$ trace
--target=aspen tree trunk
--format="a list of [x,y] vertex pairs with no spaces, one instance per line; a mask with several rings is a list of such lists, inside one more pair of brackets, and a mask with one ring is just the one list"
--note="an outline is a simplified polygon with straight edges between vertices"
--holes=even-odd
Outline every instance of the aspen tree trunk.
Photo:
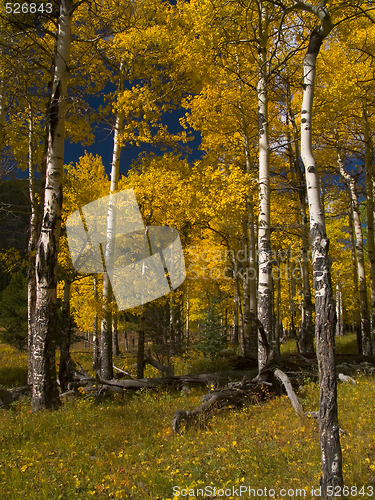
[[358,306],[359,299],[357,267],[355,246],[354,229],[352,210],[350,208],[349,213],[349,232],[351,249],[352,263],[352,267],[354,287],[354,292],[353,303],[354,301],[352,324],[353,330],[356,334],[357,341],[358,355],[362,352],[361,328],[357,321],[359,315]]
[[[258,318],[262,325],[269,344],[271,344],[272,334],[272,272],[270,237],[270,189],[269,166],[269,145],[268,122],[268,101],[267,88],[268,84],[267,61],[268,15],[266,4],[262,1],[258,1],[259,19],[259,42],[258,51],[259,55],[258,66],[258,83],[257,87],[258,101],[259,152],[259,217],[258,240],[259,268],[258,295]],[[260,336],[258,342],[258,362],[259,372],[263,369],[267,361],[267,350]]]
[[324,0],[317,6],[298,1],[300,7],[315,14],[320,21],[320,26],[314,29],[311,34],[308,49],[303,61],[303,99],[301,111],[301,153],[305,169],[310,215],[310,235],[312,254],[313,277],[315,293],[315,322],[316,346],[319,374],[320,403],[319,408],[319,429],[322,471],[321,483],[323,499],[327,497],[327,487],[343,486],[342,461],[337,410],[337,391],[334,353],[335,327],[336,319],[328,256],[329,242],[326,233],[324,213],[320,196],[319,178],[316,164],[312,150],[312,111],[316,69],[316,61],[322,42],[332,29],[332,22]]
[[55,351],[56,316],[57,262],[61,221],[63,160],[64,154],[65,121],[68,74],[68,66],[70,55],[72,6],[72,0],[59,0],[59,14],[53,75],[47,121],[46,176],[42,225],[36,251],[36,291],[35,324],[33,343],[33,377],[32,408],[34,412],[46,408],[52,408],[58,405],[59,401],[56,378]]
[[112,346],[113,356],[117,357],[121,354],[120,353],[118,338],[118,323],[117,316],[116,312],[112,312]]
[[292,124],[294,132],[294,152],[292,147],[291,138],[288,141],[289,146],[290,166],[293,178],[295,173],[298,183],[298,196],[301,225],[302,249],[302,281],[303,305],[301,322],[300,349],[301,353],[314,353],[314,327],[312,318],[314,307],[312,301],[310,284],[309,259],[309,233],[306,202],[306,180],[300,167],[299,154],[298,128],[290,107],[289,88],[288,90],[288,118]]
[[339,285],[337,285],[336,288],[336,316],[337,320],[336,325],[336,336],[340,336],[340,294]]
[[[94,316],[93,331],[93,354],[92,369],[97,370],[99,367],[99,337],[98,332],[99,334],[98,328],[99,324],[97,311]],[[95,305],[96,306],[98,298],[97,282],[97,278],[98,277],[94,276],[93,286]]]
[[[100,364],[101,374],[101,378],[107,380],[113,378],[112,332],[112,322],[111,309],[112,291],[108,273],[105,272],[103,278],[103,318],[101,324],[101,340],[100,344],[101,352],[101,359]],[[112,159],[111,179],[110,192],[111,196],[108,209],[107,222],[107,238],[105,252],[105,262],[111,262],[113,255],[113,248],[115,235],[115,221],[114,204],[112,196],[118,189],[119,171],[121,148],[119,141],[119,137],[123,122],[123,114],[119,112],[116,117],[114,136],[114,143]],[[123,91],[123,65],[121,62],[119,73],[119,90]]]
[[29,179],[29,193],[31,209],[30,224],[30,233],[28,245],[28,304],[28,384],[32,385],[33,377],[33,338],[34,320],[36,295],[35,258],[35,252],[37,240],[38,210],[38,205],[36,196],[34,163],[33,140],[33,120],[31,106],[29,106],[29,126],[28,149]]
[[375,348],[375,255],[374,232],[374,208],[372,183],[374,174],[373,165],[374,150],[370,130],[370,126],[366,109],[364,106],[363,111],[364,137],[365,147],[365,170],[366,192],[367,235],[367,240],[369,260],[370,270],[371,300],[370,315],[371,313],[371,325],[372,347],[371,352],[369,347],[362,348],[364,354],[372,355],[373,351]]
[[338,163],[339,171],[347,186],[351,201],[351,209],[353,224],[356,240],[357,270],[359,296],[361,333],[361,343],[362,351],[358,354],[362,354],[370,356],[372,355],[372,348],[368,307],[367,287],[365,265],[364,252],[363,237],[360,216],[360,211],[358,197],[355,184],[355,179],[345,169],[340,153],[338,153]]

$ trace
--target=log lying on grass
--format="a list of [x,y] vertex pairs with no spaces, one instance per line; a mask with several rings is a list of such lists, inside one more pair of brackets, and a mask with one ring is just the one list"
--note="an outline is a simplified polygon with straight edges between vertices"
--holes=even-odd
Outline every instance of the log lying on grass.
[[216,388],[223,387],[234,380],[241,380],[245,375],[250,377],[254,376],[255,371],[240,371],[234,370],[223,372],[217,372],[204,374],[177,376],[171,376],[156,378],[132,379],[121,379],[103,380],[98,376],[95,378],[91,376],[80,367],[75,373],[74,380],[68,383],[68,391],[60,394],[60,398],[64,398],[72,395],[71,390],[76,390],[80,387],[87,388],[86,393],[91,392],[95,395],[101,396],[113,392],[113,393],[122,392],[126,390],[135,391],[142,389],[154,390],[164,388],[172,388],[179,390],[186,389],[192,387],[202,387],[213,386]]
[[277,378],[281,381],[286,390],[288,396],[292,404],[294,409],[297,416],[301,417],[304,415],[303,408],[298,399],[295,392],[294,391],[291,383],[289,379],[285,373],[278,369],[276,369],[274,373]]
[[[179,434],[183,423],[186,429],[194,422],[200,419],[203,425],[212,415],[215,410],[227,407],[240,407],[245,404],[249,404],[252,400],[253,402],[258,401],[262,398],[261,388],[259,384],[254,384],[244,379],[239,386],[217,391],[211,391],[207,394],[203,396],[202,405],[191,411],[185,410],[179,410],[175,412],[172,421],[172,430]],[[262,396],[265,397],[265,392]]]
[[[305,416],[318,418],[319,412],[304,412],[303,408],[293,388],[293,384],[287,374],[278,367],[279,363],[277,359],[269,362],[262,371],[262,372],[250,381],[245,378],[239,383],[234,383],[228,384],[228,388],[218,391],[210,392],[203,397],[203,403],[198,407],[191,411],[185,410],[179,410],[175,412],[172,421],[172,428],[174,432],[180,433],[182,425],[185,424],[185,428],[189,427],[192,423],[200,419],[201,423],[206,423],[215,410],[227,406],[237,407],[245,403],[250,404],[260,400],[253,396],[261,394],[264,386],[268,386],[268,394],[280,394],[281,384],[284,388],[291,402],[297,416],[302,419]],[[306,373],[311,379],[311,373],[307,372],[293,372],[289,372],[295,386],[302,373]],[[342,381],[356,384],[356,381],[349,376],[339,373],[338,378]],[[311,363],[306,360],[312,367],[315,371],[315,363]],[[366,367],[362,366],[368,371],[367,360]],[[341,433],[345,432],[340,430]]]
[[[99,376],[95,378],[91,376],[79,365],[74,374],[74,379],[68,385],[68,392],[61,394],[61,398],[72,395],[72,390],[76,391],[80,387],[85,388],[81,392],[101,396],[127,391],[136,391],[142,389],[155,390],[163,388],[169,388],[177,390],[183,390],[186,394],[191,387],[214,387],[220,395],[211,400],[212,406],[220,406],[221,402],[225,406],[233,396],[225,391],[222,395],[218,389],[235,390],[238,404],[242,404],[241,399],[245,395],[238,391],[244,391],[249,393],[245,398],[251,399],[254,394],[264,391],[265,386],[269,387],[271,392],[280,392],[283,384],[291,400],[297,414],[302,415],[301,410],[296,403],[291,390],[304,383],[306,379],[318,380],[318,371],[316,357],[309,355],[294,354],[275,358],[268,363],[259,376],[257,369],[245,370],[230,370],[225,372],[211,373],[197,375],[169,376],[157,378],[101,380]],[[369,373],[375,373],[374,359],[355,355],[338,355],[339,367],[343,373],[338,376],[343,381],[346,376],[348,381],[354,380],[349,375],[359,370]],[[191,421],[195,418],[188,412],[181,410],[180,421]],[[204,413],[209,406],[194,410],[194,415]],[[287,380],[279,378],[280,372],[284,374],[290,382],[290,384],[283,383]],[[163,371],[167,367],[163,365],[158,367]],[[241,358],[241,366],[244,366],[244,358]],[[212,398],[214,390],[208,393]],[[253,360],[249,360],[251,366]]]
[[183,423],[187,429],[194,422],[200,419],[202,423],[206,423],[215,410],[225,407],[239,407],[245,404],[253,404],[272,395],[276,395],[281,393],[281,384],[283,385],[294,408],[297,415],[301,418],[304,416],[303,409],[295,393],[289,377],[282,371],[278,367],[271,372],[269,366],[266,366],[259,376],[250,381],[245,376],[240,383],[230,383],[227,388],[219,391],[213,391],[203,396],[203,404],[191,411],[183,410],[176,411],[172,420],[172,428],[174,432],[180,433]]
[[28,385],[12,390],[7,390],[0,387],[0,408],[9,408],[10,404],[19,400],[23,397],[30,396],[32,391],[32,385]]

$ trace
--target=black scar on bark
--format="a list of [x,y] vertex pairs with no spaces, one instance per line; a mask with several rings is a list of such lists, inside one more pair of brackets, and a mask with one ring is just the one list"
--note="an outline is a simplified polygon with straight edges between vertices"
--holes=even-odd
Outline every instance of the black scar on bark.
[[312,31],[310,38],[309,45],[307,50],[307,54],[313,54],[317,55],[318,54],[323,41],[325,37],[322,34],[321,29],[322,28],[318,27]]
[[258,113],[258,124],[259,134],[262,135],[264,134],[263,124],[267,121],[263,113],[259,112]]
[[61,89],[60,84],[60,80],[57,85],[55,93],[51,97],[51,102],[49,114],[49,127],[52,143],[54,140],[55,130],[58,123],[59,116],[59,102],[61,93],[60,90]]

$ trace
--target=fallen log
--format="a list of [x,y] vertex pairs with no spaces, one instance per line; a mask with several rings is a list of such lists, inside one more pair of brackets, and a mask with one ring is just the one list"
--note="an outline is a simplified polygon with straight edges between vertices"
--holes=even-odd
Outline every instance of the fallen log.
[[172,421],[172,428],[174,432],[181,433],[181,426],[185,423],[185,430],[193,423],[199,421],[201,418],[201,423],[205,425],[215,409],[220,409],[227,406],[233,406],[238,408],[248,401],[251,396],[248,390],[228,389],[227,390],[213,391],[203,396],[202,400],[203,402],[200,406],[191,411],[187,410],[177,410],[174,415]]
[[[215,391],[211,391],[202,397],[202,404],[198,407],[191,411],[187,410],[177,410],[174,415],[172,421],[172,428],[174,432],[181,433],[182,424],[185,424],[185,430],[194,423],[199,422],[204,425],[212,415],[214,411],[227,407],[237,408],[247,404],[256,403],[267,398],[271,395],[270,390],[270,384],[262,382],[258,383],[254,383],[247,380],[242,380],[239,385],[231,384],[230,388]],[[266,384],[267,391],[263,391]],[[274,388],[274,392],[278,391]]]
[[301,418],[304,416],[303,408],[298,399],[290,381],[288,377],[284,372],[277,368],[274,372],[275,376],[281,381],[285,389],[294,409],[297,416]]
[[338,378],[340,381],[353,384],[354,385],[358,384],[356,383],[358,382],[349,376],[345,375],[341,373],[339,373]]
[[145,365],[147,363],[154,367],[158,370],[163,373],[167,376],[173,376],[174,374],[174,370],[172,366],[168,366],[164,365],[157,360],[153,358],[152,357],[150,351],[148,351],[148,356],[146,356],[144,361]]
[[31,396],[32,389],[32,385],[27,385],[22,387],[11,390],[7,390],[0,387],[0,408],[5,408],[5,409],[9,408],[10,404],[19,400],[23,397]]

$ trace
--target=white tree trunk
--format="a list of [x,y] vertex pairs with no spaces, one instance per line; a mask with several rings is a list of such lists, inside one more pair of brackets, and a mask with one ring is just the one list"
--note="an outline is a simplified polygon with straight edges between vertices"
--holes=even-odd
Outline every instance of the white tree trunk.
[[[258,72],[259,72],[257,89],[258,101],[259,158],[259,216],[258,239],[259,270],[258,293],[258,318],[262,325],[269,345],[272,337],[272,272],[270,238],[270,189],[269,166],[269,144],[268,121],[268,100],[267,89],[268,81],[267,60],[268,14],[264,1],[258,1],[260,15],[259,20]],[[259,372],[263,369],[267,361],[267,350],[260,336],[258,342],[258,360]]]
[[357,263],[357,272],[360,308],[361,326],[361,338],[362,354],[370,356],[372,355],[372,349],[368,308],[367,286],[366,279],[363,238],[360,216],[360,208],[355,184],[355,180],[353,176],[346,172],[340,153],[338,153],[338,165],[340,174],[345,181],[348,188],[351,201],[351,208],[354,231],[355,230]]
[[[111,306],[112,292],[109,277],[106,271],[103,278],[103,318],[101,324],[101,375],[102,379],[108,380],[113,378],[112,343],[112,329]],[[111,180],[110,191],[112,196],[117,190],[118,186],[121,149],[119,138],[120,133],[123,123],[123,114],[120,112],[117,112],[114,135],[114,143],[112,159]],[[105,262],[111,265],[113,257],[113,247],[116,230],[115,226],[116,222],[116,216],[114,212],[114,203],[111,195],[108,209],[107,220],[107,238],[105,252]],[[119,71],[119,91],[123,90],[122,62]]]
[[301,353],[314,353],[314,328],[312,318],[314,308],[312,303],[309,270],[309,233],[306,203],[306,181],[300,167],[299,156],[299,151],[298,128],[290,104],[290,94],[288,86],[287,95],[288,117],[292,124],[294,133],[293,141],[294,143],[294,151],[292,144],[292,138],[290,134],[288,136],[289,153],[292,178],[294,181],[294,172],[298,183],[298,194],[301,222],[302,252],[302,281],[303,303],[301,323],[300,346]]
[[33,379],[32,410],[37,411],[43,408],[51,408],[57,405],[59,400],[56,381],[55,350],[54,338],[56,329],[56,310],[57,262],[61,221],[63,164],[64,152],[65,124],[68,72],[68,67],[70,56],[71,34],[72,0],[59,0],[59,14],[53,75],[47,121],[46,180],[44,194],[44,204],[42,225],[36,252],[36,292],[35,325],[33,344]]
[[314,13],[320,21],[320,26],[314,29],[311,34],[308,49],[303,61],[303,99],[301,111],[301,152],[306,174],[307,189],[310,212],[310,237],[312,253],[313,278],[315,293],[315,328],[316,346],[319,374],[320,403],[319,410],[319,429],[322,469],[321,485],[323,498],[327,498],[327,487],[343,486],[342,465],[342,459],[337,411],[337,391],[334,356],[335,325],[336,319],[328,256],[329,242],[326,233],[324,214],[320,193],[318,172],[312,150],[312,111],[316,70],[316,61],[322,42],[332,28],[332,21],[323,1],[317,7],[297,0],[298,7]]
[[30,105],[29,110],[28,165],[29,167],[29,192],[31,209],[30,224],[30,233],[28,245],[28,258],[29,262],[28,275],[28,384],[32,385],[33,377],[33,339],[34,319],[36,295],[35,268],[35,251],[37,239],[37,222],[38,217],[37,210],[37,203],[35,181],[33,143],[33,120],[31,107]]

